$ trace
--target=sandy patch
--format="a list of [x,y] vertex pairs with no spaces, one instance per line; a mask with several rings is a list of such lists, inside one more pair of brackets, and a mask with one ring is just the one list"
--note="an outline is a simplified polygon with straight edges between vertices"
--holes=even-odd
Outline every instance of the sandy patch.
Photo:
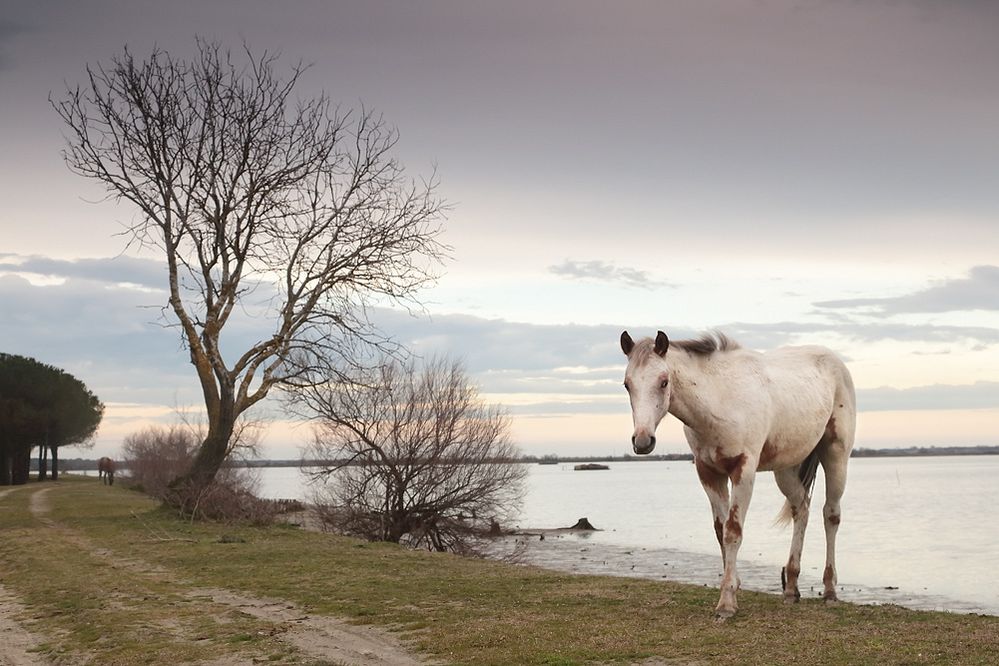
[[25,629],[15,618],[25,612],[25,606],[0,584],[0,647],[0,666],[39,666],[47,663],[38,656],[28,651],[42,643],[39,637]]
[[398,638],[386,631],[367,626],[353,625],[334,617],[307,614],[293,604],[281,600],[263,599],[223,589],[195,589],[190,592],[191,596],[198,597],[205,596],[215,603],[233,607],[248,615],[281,625],[286,631],[282,637],[308,656],[350,664],[389,664],[397,666],[406,666],[426,663],[407,651]]

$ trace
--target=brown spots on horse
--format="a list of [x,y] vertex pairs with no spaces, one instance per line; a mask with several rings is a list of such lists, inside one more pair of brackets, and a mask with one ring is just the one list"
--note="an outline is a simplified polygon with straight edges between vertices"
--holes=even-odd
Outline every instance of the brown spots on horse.
[[746,460],[746,454],[740,454],[736,456],[725,457],[719,454],[715,458],[715,462],[719,470],[723,470],[726,475],[732,480],[733,484],[737,484],[741,481],[741,476]]
[[708,488],[720,497],[727,495],[727,481],[725,477],[714,470],[700,459],[695,459],[695,466],[698,476],[705,488]]
[[823,576],[823,582],[824,586],[828,589],[832,587],[833,581],[833,569],[831,565],[826,565]]
[[768,464],[776,458],[778,451],[776,445],[769,440],[767,440],[762,448],[760,456],[759,465],[763,466]]
[[800,574],[800,566],[796,563],[792,563],[790,561],[786,568],[786,573],[789,580],[796,582]]
[[726,543],[732,543],[742,538],[742,528],[738,518],[738,505],[732,505],[728,518],[725,524],[725,530],[724,537]]
[[723,545],[723,526],[721,520],[715,516],[714,523],[714,527],[716,535],[717,540],[719,545]]
[[841,517],[836,514],[831,514],[827,519],[830,524],[835,525],[839,525],[841,521]]
[[836,420],[835,416],[831,416],[826,426],[824,435],[824,439],[829,440],[834,440],[837,438],[836,427]]

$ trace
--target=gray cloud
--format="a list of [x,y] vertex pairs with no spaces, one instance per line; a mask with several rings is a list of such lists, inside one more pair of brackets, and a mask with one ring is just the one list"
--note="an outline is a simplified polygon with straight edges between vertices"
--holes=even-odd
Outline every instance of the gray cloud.
[[734,323],[720,328],[729,333],[745,346],[761,349],[766,349],[787,344],[799,343],[811,336],[835,334],[856,341],[870,343],[888,340],[903,342],[949,343],[972,343],[982,348],[999,343],[999,329],[990,327],[923,324],[908,324],[878,321],[874,322],[859,322],[844,318],[829,323],[815,322]]
[[132,290],[95,288],[93,282],[70,279],[63,284],[43,287],[33,286],[19,276],[0,276],[0,301],[5,315],[0,319],[0,337],[5,352],[25,355],[66,369],[86,383],[103,401],[171,404],[178,396],[183,400],[197,400],[194,377],[176,331],[153,323],[159,316],[159,310],[151,310],[149,295]]
[[[105,402],[135,402],[165,405],[201,404],[200,390],[179,330],[164,313],[165,295],[112,286],[124,275],[141,278],[146,267],[139,263],[137,271],[112,272],[108,282],[70,275],[62,284],[37,286],[16,275],[0,275],[0,302],[4,316],[0,318],[1,351],[28,356],[64,368],[81,379]],[[269,322],[250,316],[238,309],[221,340],[225,355],[246,349],[269,332]],[[89,276],[106,277],[103,270],[83,270]]]
[[123,256],[108,258],[77,259],[69,261],[34,255],[26,257],[3,253],[0,257],[0,273],[7,272],[27,273],[60,278],[78,278],[113,284],[127,283],[149,288],[166,289],[166,264],[160,261]]
[[483,391],[494,393],[568,394],[579,396],[616,394],[622,391],[623,364],[624,358],[622,357],[617,367],[599,368],[577,373],[558,368],[550,368],[528,371],[512,369],[508,370],[480,372],[476,375]]
[[[372,320],[379,328],[419,354],[449,353],[465,359],[470,371],[477,373],[499,370],[525,373],[500,376],[503,383],[521,382],[533,372],[544,371],[544,376],[551,377],[551,369],[578,366],[593,368],[624,367],[619,344],[620,332],[626,327],[635,338],[655,334],[649,327],[613,325],[539,325],[462,315],[438,315],[428,318],[415,318],[394,310],[372,311]],[[860,323],[843,317],[830,322],[790,322],[756,323],[734,322],[717,327],[748,348],[769,349],[788,344],[798,344],[832,336],[871,343],[889,340],[905,343],[957,343],[986,346],[999,344],[999,329],[987,327],[907,324],[877,321]],[[685,327],[671,326],[665,328],[671,338],[678,339],[695,336],[699,331]],[[552,386],[572,380],[572,377],[562,376]],[[599,377],[609,379],[615,377],[613,371]]]
[[922,290],[909,294],[896,297],[843,299],[819,302],[813,305],[822,308],[853,309],[862,309],[878,315],[889,315],[907,313],[932,313],[979,310],[999,311],[999,266],[984,265],[972,267],[968,277],[944,281]]
[[562,264],[550,266],[549,271],[556,275],[571,279],[578,279],[619,284],[651,290],[671,286],[668,282],[655,279],[646,271],[631,268],[614,266],[614,263],[597,260],[584,261],[566,260]]
[[980,381],[967,385],[932,385],[902,389],[887,387],[870,388],[857,390],[858,409],[862,411],[922,410],[977,409],[999,408],[999,382]]

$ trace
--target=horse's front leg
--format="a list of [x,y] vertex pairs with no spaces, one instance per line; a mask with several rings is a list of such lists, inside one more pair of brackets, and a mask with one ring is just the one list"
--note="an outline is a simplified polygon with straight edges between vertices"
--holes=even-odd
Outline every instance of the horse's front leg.
[[726,619],[734,615],[737,610],[737,593],[740,583],[737,568],[737,555],[742,542],[743,529],[753,490],[756,470],[755,462],[743,456],[741,460],[728,474],[728,478],[731,482],[731,502],[727,516],[723,526],[723,537],[724,569],[719,602],[716,608],[716,616],[720,619]]
[[723,568],[726,560],[723,533],[724,525],[729,512],[729,501],[728,476],[717,472],[698,459],[695,462],[699,479],[708,497],[712,511],[714,529],[721,553]]

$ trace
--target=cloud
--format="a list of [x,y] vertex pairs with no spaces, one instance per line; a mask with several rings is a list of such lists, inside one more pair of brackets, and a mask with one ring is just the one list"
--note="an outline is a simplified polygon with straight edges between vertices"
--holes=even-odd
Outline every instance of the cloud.
[[35,255],[25,257],[11,254],[0,254],[0,273],[11,273],[30,274],[58,278],[77,278],[113,284],[128,284],[155,289],[165,289],[167,269],[165,263],[161,261],[124,256],[109,258],[99,258],[64,260]]
[[16,275],[0,276],[0,300],[4,307],[4,315],[0,320],[0,338],[3,342],[3,351],[27,356],[64,368],[86,383],[102,400],[111,401],[169,404],[179,398],[196,400],[194,376],[176,330],[153,322],[159,319],[160,312],[150,294],[134,290],[96,287],[93,282],[72,278],[58,285],[37,286]]
[[972,409],[992,409],[999,408],[999,382],[979,381],[969,385],[943,385],[939,384],[901,389],[886,386],[869,389],[859,389],[857,393],[858,409],[862,411],[890,411]]
[[736,323],[719,327],[745,346],[760,349],[767,349],[787,344],[800,344],[806,340],[833,335],[863,343],[890,341],[913,343],[952,343],[956,342],[973,343],[980,349],[999,343],[999,329],[993,327],[925,324],[911,324],[888,322],[859,322],[846,318],[830,322],[802,322]]
[[983,265],[971,268],[968,277],[942,281],[930,287],[913,293],[895,297],[846,299],[818,302],[813,305],[821,308],[869,310],[871,314],[888,315],[908,313],[933,313],[980,310],[999,311],[999,266]]
[[[562,324],[542,325],[483,318],[464,314],[436,315],[418,318],[396,310],[380,309],[371,312],[371,320],[378,328],[418,354],[449,353],[465,360],[469,370],[474,373],[494,371],[529,373],[543,369],[549,377],[554,369],[582,366],[589,369],[623,367],[623,358],[619,346],[621,330],[627,328],[636,339],[655,333],[639,326]],[[763,350],[790,344],[813,342],[832,344],[831,338],[866,343],[889,341],[904,343],[966,343],[970,345],[987,346],[999,344],[999,329],[990,327],[855,321],[844,317],[828,322],[731,322],[718,328],[746,347]],[[695,337],[700,332],[690,328],[673,326],[666,329],[672,339]],[[569,372],[563,371],[562,381],[570,379]]]
[[658,288],[672,286],[668,282],[652,278],[648,272],[636,269],[618,267],[611,263],[598,260],[582,261],[566,260],[562,264],[550,266],[549,271],[556,275],[570,279],[595,281],[653,290]]

